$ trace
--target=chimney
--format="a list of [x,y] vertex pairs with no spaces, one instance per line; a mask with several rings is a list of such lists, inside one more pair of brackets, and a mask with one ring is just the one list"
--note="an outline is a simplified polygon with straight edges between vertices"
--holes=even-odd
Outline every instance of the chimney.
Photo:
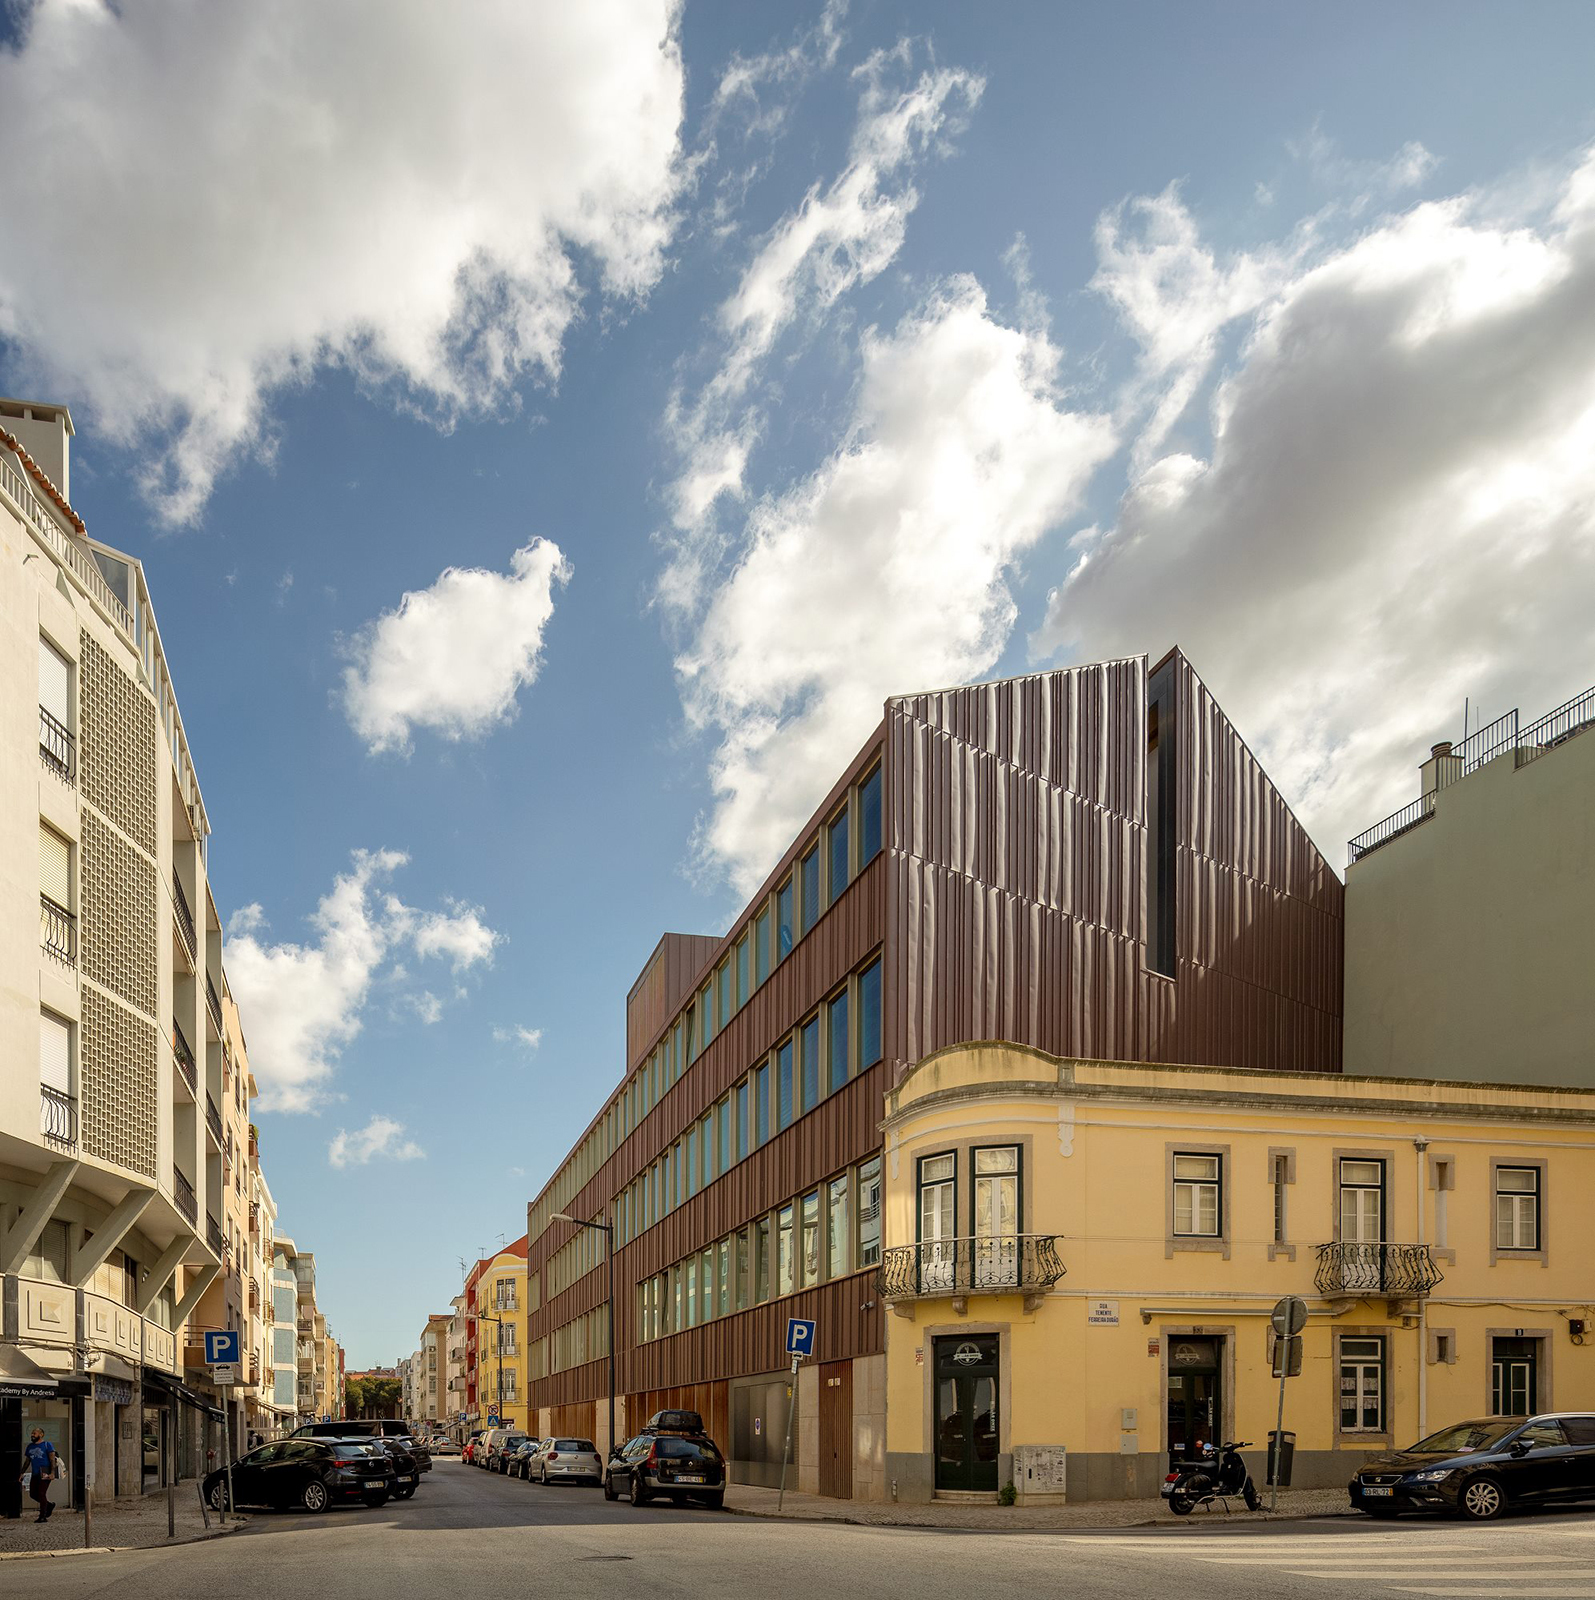
[[0,399],[0,425],[15,436],[22,447],[54,484],[64,498],[70,503],[70,440],[75,431],[67,407],[53,404]]
[[1451,741],[1441,741],[1432,747],[1429,759],[1420,764],[1421,797],[1427,797],[1454,782],[1462,776],[1463,758],[1452,753],[1453,747]]

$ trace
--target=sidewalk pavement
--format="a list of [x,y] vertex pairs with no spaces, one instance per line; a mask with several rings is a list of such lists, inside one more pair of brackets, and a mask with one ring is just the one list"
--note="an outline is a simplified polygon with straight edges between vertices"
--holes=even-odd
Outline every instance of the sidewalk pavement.
[[[1133,1528],[1156,1524],[1174,1527],[1210,1527],[1220,1524],[1252,1524],[1293,1518],[1353,1515],[1345,1489],[1280,1490],[1277,1512],[1248,1512],[1237,1498],[1227,1516],[1221,1504],[1199,1509],[1183,1519],[1173,1515],[1161,1499],[1092,1502],[1059,1506],[1007,1507],[990,1504],[935,1502],[928,1504],[882,1504],[839,1500],[787,1491],[782,1511],[777,1511],[778,1490],[732,1483],[726,1492],[725,1507],[738,1515],[801,1520],[837,1521],[866,1526],[931,1528],[958,1530],[1038,1532]],[[1261,1490],[1266,1508],[1268,1490]]]
[[[92,1549],[146,1548],[189,1542],[223,1532],[213,1511],[207,1531],[193,1482],[177,1485],[175,1535],[168,1539],[167,1498],[164,1492],[103,1503],[95,1501],[92,1523]],[[24,1515],[18,1520],[0,1519],[0,1560],[16,1555],[58,1554],[83,1549],[85,1541],[83,1512],[58,1508],[46,1523],[39,1523],[31,1501],[24,1501]],[[246,1518],[229,1515],[225,1530],[230,1531]]]

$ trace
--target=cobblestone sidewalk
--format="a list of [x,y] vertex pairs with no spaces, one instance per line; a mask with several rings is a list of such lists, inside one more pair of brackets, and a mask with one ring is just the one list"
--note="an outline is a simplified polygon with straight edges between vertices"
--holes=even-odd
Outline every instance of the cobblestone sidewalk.
[[1122,1528],[1156,1524],[1192,1528],[1306,1517],[1353,1515],[1344,1489],[1281,1490],[1277,1512],[1247,1512],[1237,1499],[1228,1516],[1221,1506],[1201,1509],[1182,1519],[1174,1516],[1161,1499],[1098,1502],[1052,1507],[1003,1507],[994,1505],[942,1503],[907,1505],[842,1501],[787,1491],[783,1510],[777,1513],[777,1490],[733,1484],[726,1494],[725,1507],[741,1515],[847,1522],[867,1526],[893,1526],[966,1530],[1035,1532]]
[[[194,1483],[179,1484],[176,1497],[175,1536],[168,1541],[168,1507],[164,1492],[94,1506],[91,1543],[94,1548],[144,1548],[200,1538],[207,1533]],[[39,1523],[31,1502],[26,1500],[22,1518],[0,1520],[0,1560],[10,1555],[51,1553],[83,1548],[85,1541],[83,1513],[58,1508],[46,1523]],[[209,1533],[220,1532],[217,1516],[211,1512]],[[228,1530],[246,1518],[228,1517]]]

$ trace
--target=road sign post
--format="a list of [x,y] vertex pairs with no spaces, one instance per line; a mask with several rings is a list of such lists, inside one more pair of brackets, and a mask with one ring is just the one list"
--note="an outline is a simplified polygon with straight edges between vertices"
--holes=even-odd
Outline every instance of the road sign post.
[[1307,1321],[1308,1309],[1305,1300],[1297,1296],[1285,1296],[1277,1302],[1270,1318],[1276,1337],[1275,1367],[1280,1379],[1276,1425],[1272,1446],[1270,1480],[1270,1512],[1277,1510],[1277,1497],[1284,1456],[1283,1418],[1286,1384],[1290,1376],[1299,1374],[1301,1363],[1301,1340],[1299,1336]]
[[817,1325],[814,1320],[791,1318],[787,1322],[786,1352],[791,1358],[791,1378],[788,1402],[788,1412],[778,1502],[778,1512],[782,1509],[791,1446],[793,1415],[796,1399],[797,1377],[801,1360],[814,1354]]
[[[212,1370],[213,1380],[220,1386],[236,1384],[242,1355],[241,1334],[237,1329],[224,1330],[207,1330],[204,1335],[204,1348],[205,1360]],[[224,1425],[224,1441],[227,1493],[227,1512],[234,1510],[233,1479],[232,1472],[234,1451],[231,1425]]]

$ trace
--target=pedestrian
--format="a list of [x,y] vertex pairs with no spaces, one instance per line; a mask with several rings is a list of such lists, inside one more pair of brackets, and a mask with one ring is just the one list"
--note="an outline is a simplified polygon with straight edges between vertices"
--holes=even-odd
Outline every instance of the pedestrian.
[[39,1507],[38,1521],[42,1523],[48,1520],[55,1507],[49,1498],[49,1485],[55,1474],[58,1457],[53,1445],[45,1439],[42,1428],[35,1428],[32,1432],[30,1444],[25,1449],[25,1468],[18,1481],[31,1470],[30,1494]]

